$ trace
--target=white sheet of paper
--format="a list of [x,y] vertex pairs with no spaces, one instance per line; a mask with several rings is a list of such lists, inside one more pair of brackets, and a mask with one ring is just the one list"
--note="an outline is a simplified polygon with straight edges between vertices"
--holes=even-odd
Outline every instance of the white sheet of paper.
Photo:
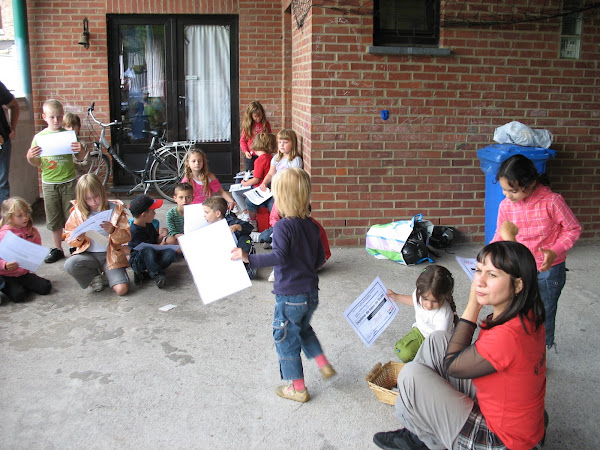
[[264,191],[259,188],[256,188],[249,191],[244,193],[244,194],[250,201],[256,205],[260,205],[267,200],[272,197],[272,193],[270,189]]
[[35,272],[49,252],[48,248],[20,238],[10,231],[7,231],[0,243],[0,257],[7,262],[17,262],[20,267],[30,271]]
[[476,258],[465,258],[457,256],[456,255],[456,259],[460,266],[464,271],[470,279],[472,281],[473,281],[476,268],[476,262],[477,264]]
[[208,223],[204,216],[203,204],[192,204],[190,205],[184,205],[184,234],[187,234],[198,229],[208,225]]
[[398,307],[387,295],[387,290],[379,277],[377,277],[370,285],[345,311],[344,315],[349,323],[367,347],[370,347],[375,340],[379,337],[396,316],[398,312]]
[[177,307],[177,306],[172,304],[168,304],[159,308],[160,311],[164,311],[165,312]]
[[74,229],[71,233],[69,237],[69,241],[76,239],[80,235],[89,231],[98,231],[102,230],[100,224],[105,221],[109,221],[112,214],[112,210],[108,209],[90,217],[85,221]]
[[45,135],[38,136],[36,139],[36,143],[40,146],[42,150],[40,156],[49,156],[67,154],[73,154],[70,143],[77,142],[77,137],[74,130],[67,130],[60,132],[52,133]]
[[248,190],[253,189],[249,186],[244,186],[240,183],[235,183],[237,184],[232,184],[229,189],[229,192],[240,191]]
[[179,250],[181,246],[177,245],[167,245],[151,244],[143,242],[139,244],[132,250],[134,250],[139,251],[147,247],[153,248],[158,251],[163,251],[168,249]]
[[244,266],[241,260],[231,261],[231,251],[236,247],[233,240],[232,235],[225,220],[221,220],[217,222],[183,235],[178,238],[180,244],[187,263],[203,303],[208,304],[246,288],[252,285]]

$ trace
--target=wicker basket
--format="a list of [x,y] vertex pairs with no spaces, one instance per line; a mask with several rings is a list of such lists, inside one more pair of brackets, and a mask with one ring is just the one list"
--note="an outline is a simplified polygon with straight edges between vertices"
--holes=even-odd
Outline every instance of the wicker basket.
[[378,400],[389,405],[394,405],[398,396],[397,392],[392,391],[392,388],[396,387],[398,374],[403,367],[404,363],[390,361],[383,365],[379,363],[376,364],[366,377],[366,381]]

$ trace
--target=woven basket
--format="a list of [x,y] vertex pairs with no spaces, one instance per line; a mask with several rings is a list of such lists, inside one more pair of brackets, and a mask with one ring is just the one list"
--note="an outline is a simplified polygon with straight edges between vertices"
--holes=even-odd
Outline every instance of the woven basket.
[[399,394],[391,389],[397,386],[397,378],[400,371],[403,367],[404,363],[390,361],[383,365],[379,363],[376,364],[366,377],[366,381],[378,400],[389,405],[394,405]]

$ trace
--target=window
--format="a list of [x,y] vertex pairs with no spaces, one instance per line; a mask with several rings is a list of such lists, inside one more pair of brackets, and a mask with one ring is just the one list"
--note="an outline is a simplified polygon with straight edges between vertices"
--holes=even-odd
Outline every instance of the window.
[[440,14],[440,0],[374,0],[374,46],[437,46],[439,42]]
[[581,0],[563,0],[563,11],[566,12],[573,11],[573,12],[562,17],[562,26],[560,48],[560,59],[578,59],[579,55],[581,35],[582,23]]

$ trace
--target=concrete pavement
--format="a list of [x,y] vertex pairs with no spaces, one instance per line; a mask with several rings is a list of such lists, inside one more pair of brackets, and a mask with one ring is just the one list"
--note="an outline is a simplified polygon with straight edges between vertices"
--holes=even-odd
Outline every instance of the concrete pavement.
[[[332,256],[320,274],[321,302],[312,323],[338,376],[323,382],[314,361],[305,361],[305,379],[312,398],[306,405],[282,399],[273,394],[280,381],[271,328],[274,300],[268,280],[270,268],[262,268],[252,287],[209,305],[203,305],[184,261],[179,261],[168,269],[169,284],[161,291],[152,282],[132,287],[128,296],[117,298],[108,288],[99,293],[81,289],[63,270],[64,261],[43,265],[37,273],[53,281],[53,293],[24,304],[11,303],[0,306],[0,435],[2,448],[55,449],[161,448],[356,449],[376,448],[371,439],[375,432],[399,428],[392,415],[393,407],[377,402],[364,377],[377,362],[395,361],[394,344],[413,324],[414,311],[401,305],[400,314],[370,349],[365,347],[343,317],[344,310],[377,276],[395,292],[411,293],[422,266],[408,267],[370,257],[363,248],[332,248]],[[591,449],[600,446],[597,413],[600,409],[599,366],[600,280],[598,266],[600,242],[582,242],[569,253],[567,283],[562,294],[557,317],[558,354],[549,354],[546,403],[550,418],[546,449]],[[466,304],[470,283],[451,254],[444,253],[435,261],[449,268],[456,279],[455,298],[460,313]],[[479,245],[459,245],[452,249],[458,256],[475,257]],[[42,221],[36,221],[44,244],[50,244],[52,237]],[[161,223],[171,203],[158,210]],[[169,303],[178,306],[166,312],[158,310]]]

